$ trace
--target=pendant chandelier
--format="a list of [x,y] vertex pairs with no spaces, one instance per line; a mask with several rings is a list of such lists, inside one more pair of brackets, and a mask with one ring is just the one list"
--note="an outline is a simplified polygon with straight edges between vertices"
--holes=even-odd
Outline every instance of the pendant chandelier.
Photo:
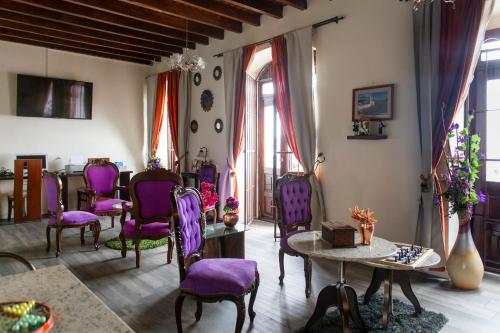
[[206,65],[205,60],[201,56],[195,55],[190,54],[188,46],[188,22],[186,19],[186,45],[183,49],[183,54],[175,53],[166,59],[167,66],[171,69],[176,69],[187,72],[197,73],[205,69]]
[[[430,3],[434,1],[435,0],[412,0],[413,2],[413,10],[416,11],[418,10],[420,6],[426,3]],[[442,1],[444,3],[448,3],[454,5],[455,1],[456,0],[439,0]],[[404,1],[408,2],[410,0],[405,0]],[[399,0],[399,1],[403,1],[403,0]]]

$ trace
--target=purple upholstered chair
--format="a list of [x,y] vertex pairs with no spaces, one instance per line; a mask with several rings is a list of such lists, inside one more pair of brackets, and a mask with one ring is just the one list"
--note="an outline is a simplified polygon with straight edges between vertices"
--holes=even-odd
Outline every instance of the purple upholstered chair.
[[[167,263],[171,263],[174,241],[172,226],[171,222],[172,216],[172,206],[170,198],[170,194],[174,187],[183,184],[182,178],[177,174],[161,168],[159,169],[145,171],[137,174],[131,179],[129,187],[131,198],[133,203],[132,212],[133,219],[126,220],[126,213],[122,214],[121,223],[121,231],[119,237],[121,241],[121,251],[122,257],[126,257],[126,239],[133,239],[135,243],[136,259],[136,267],[140,268],[140,243],[142,239],[158,240],[169,236],[167,258]],[[124,213],[126,210],[126,203],[122,203]]]
[[183,188],[178,185],[172,193],[172,200],[174,208],[174,221],[179,270],[180,274],[180,293],[177,298],[175,307],[177,331],[182,333],[182,322],[181,315],[183,302],[186,296],[193,297],[197,302],[197,309],[195,315],[197,321],[201,318],[202,310],[202,302],[216,302],[227,300],[234,302],[237,307],[237,318],[235,332],[241,332],[245,317],[245,295],[251,293],[248,313],[252,322],[255,316],[253,308],[259,284],[259,276],[256,262],[251,260],[222,258],[208,259],[202,259],[204,243],[204,228],[205,224],[199,192],[193,188]]
[[48,211],[50,215],[46,230],[47,238],[47,251],[50,251],[51,242],[50,235],[51,228],[56,228],[56,257],[59,256],[61,247],[61,234],[63,229],[68,228],[80,228],[80,234],[81,244],[84,245],[84,231],[86,226],[89,225],[94,237],[94,246],[97,251],[99,247],[98,241],[101,227],[98,216],[86,211],[64,211],[64,207],[62,203],[62,198],[61,194],[62,188],[62,182],[57,174],[44,171],[43,178],[44,186]]
[[[199,174],[199,178],[200,188],[197,190],[201,190],[201,184],[204,182],[210,183],[214,185],[216,193],[218,193],[218,189],[219,179],[220,174],[217,171],[217,166],[210,162],[203,162],[200,167]],[[205,209],[205,213],[212,211],[213,213],[213,223],[217,223],[217,212],[219,208],[219,202],[217,202],[212,210],[211,208]]]
[[117,190],[126,191],[126,188],[117,186],[119,175],[119,170],[115,164],[104,159],[96,159],[86,164],[84,168],[83,174],[86,187],[85,191],[86,193],[87,210],[92,213],[99,216],[111,216],[112,227],[114,227],[114,216],[121,216],[121,211],[113,208],[113,205],[122,203],[123,200],[116,198]]
[[293,174],[286,174],[276,181],[276,186],[275,199],[278,209],[279,226],[281,234],[279,256],[280,274],[279,279],[282,286],[285,273],[284,270],[284,254],[295,256],[301,256],[304,260],[304,268],[306,283],[305,293],[308,298],[311,293],[311,286],[312,264],[310,257],[295,251],[288,245],[288,238],[294,234],[310,230],[311,222],[312,218],[310,205],[311,201],[311,186],[307,177]]

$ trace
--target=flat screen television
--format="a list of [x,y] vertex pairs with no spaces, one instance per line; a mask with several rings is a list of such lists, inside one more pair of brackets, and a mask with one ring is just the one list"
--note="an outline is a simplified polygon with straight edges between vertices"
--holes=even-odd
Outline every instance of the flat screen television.
[[92,119],[92,93],[93,83],[53,78],[17,74],[17,116],[30,117],[62,118],[73,119]]

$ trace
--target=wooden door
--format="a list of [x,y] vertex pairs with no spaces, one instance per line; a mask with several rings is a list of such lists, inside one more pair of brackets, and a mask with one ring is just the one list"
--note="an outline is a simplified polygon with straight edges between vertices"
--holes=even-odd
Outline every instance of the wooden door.
[[246,107],[245,152],[245,224],[251,224],[257,216],[257,134],[257,96],[256,92],[257,88],[257,82],[251,77],[247,75],[246,90]]

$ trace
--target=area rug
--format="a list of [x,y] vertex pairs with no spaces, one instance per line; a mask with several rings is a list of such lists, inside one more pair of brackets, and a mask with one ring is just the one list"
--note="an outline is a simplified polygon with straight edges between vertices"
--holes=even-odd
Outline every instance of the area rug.
[[[141,250],[145,250],[152,249],[162,246],[167,245],[168,241],[168,238],[164,238],[157,240],[149,240],[145,239],[141,241],[140,248]],[[121,250],[121,243],[120,238],[116,237],[106,241],[105,244],[108,247],[115,250]],[[127,250],[130,251],[135,250],[135,245],[133,241],[134,240],[126,239]]]
[[[415,316],[413,306],[398,299],[393,298],[393,313],[390,319],[388,329],[383,329],[382,324],[383,296],[380,292],[372,297],[369,305],[362,305],[363,295],[358,298],[360,306],[360,312],[368,332],[379,333],[437,333],[444,327],[448,320],[443,314],[422,309],[422,313],[418,316]],[[337,309],[332,308],[323,318],[320,322],[313,326],[310,332],[315,333],[330,333],[342,332],[342,324],[340,315]],[[352,333],[359,332],[356,328],[353,328]],[[297,332],[304,332],[304,327]]]

